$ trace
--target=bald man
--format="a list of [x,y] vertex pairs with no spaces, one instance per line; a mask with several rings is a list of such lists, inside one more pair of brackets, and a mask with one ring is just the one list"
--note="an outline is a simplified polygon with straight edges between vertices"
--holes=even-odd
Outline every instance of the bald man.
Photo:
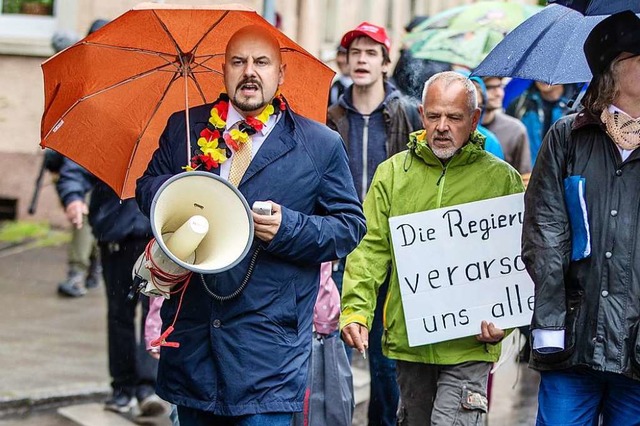
[[[302,411],[311,345],[313,308],[317,295],[320,263],[344,257],[353,250],[365,233],[364,218],[353,183],[343,142],[338,134],[318,123],[296,114],[287,107],[286,95],[278,91],[285,78],[286,64],[282,63],[278,42],[269,30],[254,26],[241,29],[228,41],[223,68],[226,92],[213,103],[189,109],[192,158],[188,165],[183,154],[186,137],[185,110],[172,115],[145,173],[138,181],[136,195],[141,208],[148,215],[155,192],[168,178],[187,169],[209,170],[236,186],[251,206],[256,201],[269,201],[272,215],[254,215],[256,237],[247,256],[234,268],[214,276],[194,274],[187,288],[180,308],[179,297],[173,296],[163,304],[162,315],[165,328],[175,320],[174,330],[167,340],[180,343],[180,348],[162,347],[157,386],[157,395],[177,405],[181,425],[251,425],[289,426],[294,412]],[[235,293],[248,276],[247,285],[236,297],[222,301],[220,297]],[[252,275],[247,272],[254,256],[256,260]],[[212,224],[213,231],[225,223],[222,216],[219,224]],[[211,144],[218,135],[218,148]]]

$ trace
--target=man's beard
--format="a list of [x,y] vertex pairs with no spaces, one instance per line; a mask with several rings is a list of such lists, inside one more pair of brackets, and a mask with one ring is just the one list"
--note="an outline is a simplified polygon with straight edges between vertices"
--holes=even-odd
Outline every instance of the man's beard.
[[453,142],[452,136],[447,132],[442,133],[434,135],[434,140],[437,138],[445,138],[449,140],[452,146],[444,147],[436,147],[434,143],[429,144],[434,154],[441,160],[449,160],[458,150]]
[[247,101],[241,101],[236,94],[232,99],[234,105],[240,110],[244,112],[250,112],[255,111],[261,109],[266,106],[268,102],[264,101],[264,95],[261,100]]
[[452,147],[440,148],[431,147],[432,150],[435,156],[441,160],[448,160],[453,157],[458,150],[456,147]]
[[[246,112],[250,112],[258,110],[264,108],[268,103],[265,99],[262,85],[257,81],[248,79],[243,81],[237,86],[236,90],[232,99],[234,105],[241,111]],[[262,99],[258,100],[250,100],[244,101],[240,99],[239,92],[245,84],[250,84],[255,85],[258,89],[260,95],[262,95]]]

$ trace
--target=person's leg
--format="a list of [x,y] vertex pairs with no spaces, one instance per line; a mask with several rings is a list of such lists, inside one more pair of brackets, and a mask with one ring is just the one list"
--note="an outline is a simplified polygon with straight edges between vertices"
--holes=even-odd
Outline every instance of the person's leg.
[[265,413],[261,414],[258,414],[239,417],[234,423],[234,426],[290,426],[293,415],[292,413]]
[[127,378],[125,386],[134,386],[134,393],[138,401],[141,415],[146,416],[159,416],[167,413],[169,407],[155,393],[155,386],[158,363],[159,362],[147,353],[144,338],[144,319],[147,315],[149,308],[149,297],[142,295],[138,298],[141,306],[141,320],[138,325],[140,338],[136,340],[135,304],[128,300],[129,291],[132,283],[131,272],[135,263],[144,250],[148,241],[140,239],[134,239],[119,243],[118,279],[117,290],[110,292],[115,303],[120,305],[120,313],[126,310],[126,322],[122,322],[117,325],[118,335],[127,336],[127,348],[120,350],[117,356],[127,359],[118,363]]
[[208,412],[178,405],[177,409],[180,426],[209,426],[213,425],[218,426],[290,426],[293,415],[292,413],[269,413],[241,416],[218,416]]
[[88,216],[85,215],[83,221],[84,225],[80,229],[72,227],[72,237],[68,247],[68,271],[67,278],[58,284],[58,294],[70,297],[78,297],[82,296],[86,293],[85,278],[90,265],[90,256],[92,248],[93,237],[91,228],[88,224]]
[[419,426],[430,425],[432,410],[437,388],[437,380],[439,372],[439,367],[434,365],[401,361],[396,361],[397,371],[397,382],[399,386],[400,394],[400,404],[397,417],[399,426]]
[[635,426],[640,426],[640,382],[626,377],[619,374],[609,373],[599,373],[605,376],[606,384],[605,394],[602,403],[602,409],[603,425],[608,426],[618,425]]
[[100,252],[97,246],[97,241],[96,243],[94,239],[94,244],[91,246],[93,247],[90,256],[90,263],[89,268],[85,282],[86,288],[91,289],[99,287],[102,280],[102,266],[100,258]]
[[91,227],[88,221],[88,216],[84,214],[83,221],[83,226],[79,229],[74,227],[72,233],[72,239],[69,248],[69,264],[70,268],[86,274],[89,268],[90,262],[90,258],[94,245],[94,238]]
[[440,366],[440,371],[437,382],[437,390],[430,421],[432,426],[473,426],[482,424],[483,416],[487,411],[488,405],[486,394],[488,376],[493,364],[488,362],[467,362],[455,365]]
[[[108,401],[105,408],[116,411],[121,411],[119,407],[125,402],[123,398],[116,398],[118,393],[125,393],[131,400],[134,395],[138,379],[136,369],[136,339],[134,326],[135,306],[127,300],[131,278],[131,268],[125,269],[127,254],[121,244],[101,244],[101,256],[103,264],[103,273],[107,298],[108,354],[109,370],[112,381],[111,385],[114,390],[113,399]],[[130,406],[130,400],[125,404]],[[123,411],[128,408],[122,407]]]
[[540,371],[540,381],[538,397],[538,403],[537,426],[589,426],[598,424],[599,408],[603,394],[603,384],[597,376],[585,371],[573,369],[554,371]]
[[209,426],[213,425],[220,426],[235,426],[232,420],[233,418],[228,417],[216,416],[208,412],[183,406],[177,406],[178,419],[180,426]]
[[387,293],[387,284],[383,284],[379,291],[377,303],[372,326],[369,336],[369,348],[368,352],[371,381],[370,386],[370,395],[368,411],[368,426],[396,426],[396,414],[398,407],[399,391],[396,379],[396,363],[383,355],[381,341],[384,330],[382,321],[384,304]]

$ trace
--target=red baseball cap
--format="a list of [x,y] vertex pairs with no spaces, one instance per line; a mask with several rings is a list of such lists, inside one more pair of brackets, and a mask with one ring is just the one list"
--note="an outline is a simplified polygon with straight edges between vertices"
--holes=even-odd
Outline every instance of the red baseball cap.
[[356,37],[365,36],[370,38],[376,42],[384,45],[389,52],[391,49],[391,41],[386,32],[385,28],[367,22],[363,22],[353,30],[347,32],[342,38],[340,45],[347,50],[351,43]]

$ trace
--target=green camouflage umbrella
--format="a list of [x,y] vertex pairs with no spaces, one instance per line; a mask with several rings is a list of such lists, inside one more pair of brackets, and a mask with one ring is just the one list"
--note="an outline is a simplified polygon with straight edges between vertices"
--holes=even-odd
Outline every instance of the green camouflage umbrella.
[[471,69],[475,68],[487,55],[503,38],[503,34],[487,29],[481,29],[474,31],[461,31],[446,29],[441,30],[430,30],[424,33],[424,38],[415,42],[411,47],[411,53],[414,58],[434,60],[454,64],[463,65]]
[[539,11],[542,7],[495,1],[482,1],[449,9],[433,16],[414,28],[404,39],[405,45],[409,46],[412,56],[418,58],[435,60],[464,65],[470,68],[477,66],[493,47],[503,39],[505,35],[530,16]]

